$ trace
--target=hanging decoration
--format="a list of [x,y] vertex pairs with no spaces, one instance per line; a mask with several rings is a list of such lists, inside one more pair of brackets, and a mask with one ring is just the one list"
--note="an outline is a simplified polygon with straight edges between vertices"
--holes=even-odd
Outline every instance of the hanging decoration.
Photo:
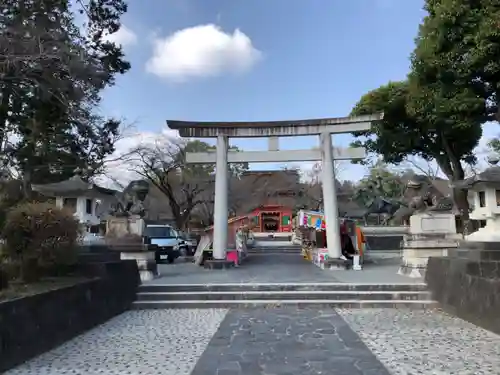
[[317,230],[326,230],[326,225],[323,212],[309,211],[302,210],[297,213],[298,221],[302,226],[316,229]]

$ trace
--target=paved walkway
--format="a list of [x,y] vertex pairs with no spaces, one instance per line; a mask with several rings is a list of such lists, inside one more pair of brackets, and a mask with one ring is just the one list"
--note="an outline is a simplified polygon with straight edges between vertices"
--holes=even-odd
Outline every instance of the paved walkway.
[[334,374],[351,375],[411,375],[415,374],[458,375],[496,375],[500,366],[500,337],[461,320],[436,311],[416,311],[387,309],[335,310],[281,308],[276,309],[226,310],[222,309],[130,311],[5,374],[8,375],[123,375],[291,375]]
[[208,270],[190,263],[176,263],[172,265],[161,265],[160,268],[161,277],[150,282],[152,283],[187,284],[236,283],[275,283],[279,282],[283,283],[302,282],[335,282],[334,273],[323,270],[302,258],[300,254],[250,254],[241,267],[225,270],[218,271]]
[[418,278],[411,278],[398,275],[399,260],[391,262],[384,261],[378,264],[370,264],[365,267],[362,272],[350,270],[322,270],[310,262],[303,259],[300,254],[250,254],[241,267],[227,270],[214,272],[195,265],[191,263],[176,263],[172,265],[160,265],[161,277],[150,282],[158,284],[207,284],[230,283],[320,283],[336,282],[357,283],[420,283],[425,280]]
[[221,325],[191,375],[217,374],[232,375],[250,374],[301,375],[323,374],[336,375],[389,374],[385,368],[347,325],[343,319],[333,310],[325,311],[314,309],[259,309],[244,311],[231,311]]

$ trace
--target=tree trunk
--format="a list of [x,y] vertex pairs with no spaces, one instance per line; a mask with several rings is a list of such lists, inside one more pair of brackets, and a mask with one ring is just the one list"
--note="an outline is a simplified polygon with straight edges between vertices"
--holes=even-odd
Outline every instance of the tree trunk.
[[469,208],[468,195],[468,191],[461,189],[455,189],[457,188],[453,189],[453,198],[456,205],[460,212],[460,214],[464,219],[468,219],[469,217]]
[[32,193],[31,180],[31,171],[25,171],[23,175],[22,184],[23,182],[23,190],[24,198],[27,200],[31,200],[33,195]]
[[0,104],[0,152],[3,151],[4,145],[7,135],[7,127],[9,112],[9,106],[11,95],[10,85],[6,85],[3,90],[1,94],[2,100]]
[[469,210],[468,191],[454,188],[453,191],[453,199],[460,213],[463,229],[462,227],[462,231],[465,235],[474,232],[470,222],[469,215]]
[[[435,159],[441,169],[449,179],[451,184],[464,179],[465,177],[465,172],[459,159],[455,155],[445,137],[443,137],[442,140],[444,148],[446,152],[446,157],[441,156]],[[453,200],[460,213],[460,215],[464,224],[469,222],[469,211],[468,192],[467,190],[452,188]]]

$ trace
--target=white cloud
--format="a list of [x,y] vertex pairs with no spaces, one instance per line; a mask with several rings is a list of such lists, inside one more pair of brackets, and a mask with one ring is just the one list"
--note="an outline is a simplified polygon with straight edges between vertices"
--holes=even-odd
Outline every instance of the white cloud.
[[155,38],[153,55],[146,64],[147,71],[158,76],[174,81],[184,81],[190,78],[196,78],[216,76],[226,72],[239,73],[247,71],[261,59],[262,53],[254,47],[250,38],[238,29],[232,33],[226,33],[219,27],[213,24],[206,24],[180,30],[164,38]]
[[137,43],[137,35],[130,29],[124,25],[121,25],[120,29],[116,32],[112,34],[104,35],[103,39],[114,44],[124,46],[133,45]]

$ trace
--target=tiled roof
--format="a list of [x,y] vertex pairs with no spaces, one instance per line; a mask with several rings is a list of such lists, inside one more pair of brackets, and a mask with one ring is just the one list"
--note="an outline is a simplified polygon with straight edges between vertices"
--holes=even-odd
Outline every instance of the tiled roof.
[[114,195],[117,191],[110,189],[104,188],[89,182],[85,181],[79,176],[74,176],[69,179],[62,181],[53,183],[45,184],[33,184],[32,187],[33,190],[42,194],[52,196],[67,193],[84,192],[93,190],[99,193],[106,195]]

